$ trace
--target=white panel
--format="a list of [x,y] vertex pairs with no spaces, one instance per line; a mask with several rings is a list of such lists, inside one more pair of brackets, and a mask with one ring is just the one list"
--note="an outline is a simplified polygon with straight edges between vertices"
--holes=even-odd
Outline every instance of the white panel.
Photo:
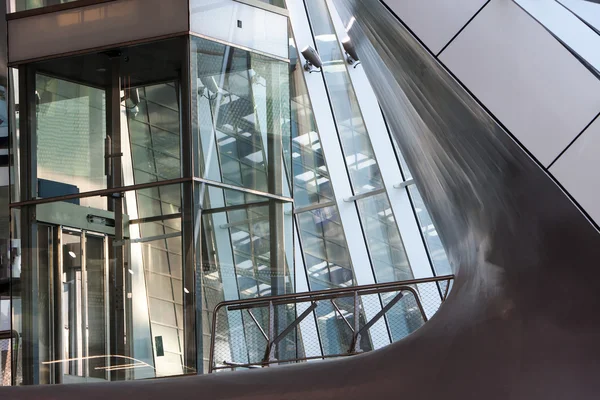
[[[232,0],[190,0],[190,7],[191,31],[200,34],[252,49],[271,54],[284,58],[288,58],[288,20],[286,16],[236,2]],[[242,27],[237,27],[240,20]]]
[[600,3],[595,3],[591,1],[583,0],[556,0],[576,14],[581,18],[591,25],[596,29],[600,31]]
[[557,161],[550,170],[553,175],[574,198],[596,223],[600,224],[600,176],[598,172],[600,169],[600,118],[598,118],[573,144]]
[[460,30],[485,3],[488,0],[456,0],[452,1],[446,0],[386,0],[385,2],[389,7],[413,32],[434,54],[438,54],[442,49]]
[[[375,94],[362,67],[358,66],[357,68],[349,68],[349,72],[363,117],[371,142],[373,150],[380,166],[381,175],[388,194],[389,198],[413,274],[416,279],[434,276],[422,238],[418,221],[416,219],[408,194],[408,189],[395,189],[393,186],[403,181],[398,162],[382,162],[382,160],[396,160],[393,146]],[[343,23],[337,12],[332,12],[332,19],[338,36],[343,39],[346,35]],[[332,2],[328,0],[329,10],[335,10]]]
[[188,31],[188,23],[187,0],[121,0],[80,8],[8,21],[9,41],[9,61],[13,62],[93,48],[112,45],[149,38]]
[[[600,72],[600,36],[567,9],[554,0],[514,0],[520,5],[536,19],[574,51],[594,67]],[[599,14],[600,14],[600,7],[596,7]]]
[[560,153],[589,123],[600,109],[600,82],[561,44],[555,39],[536,21],[511,1],[492,0],[483,10],[449,46],[441,55],[440,59],[457,77],[515,136],[542,164],[548,166]]

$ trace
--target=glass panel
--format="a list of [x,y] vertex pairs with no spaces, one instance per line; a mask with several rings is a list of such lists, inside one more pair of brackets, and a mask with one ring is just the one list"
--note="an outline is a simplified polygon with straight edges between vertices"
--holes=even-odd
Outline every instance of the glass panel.
[[[177,38],[119,49],[113,53],[89,54],[49,60],[24,66],[25,76],[21,76],[21,86],[17,70],[11,70],[10,82],[15,96],[10,99],[13,110],[19,110],[12,115],[11,181],[14,201],[29,200],[33,198],[51,198],[88,192],[114,187],[176,179],[182,177],[180,110],[180,74],[185,54],[189,51],[185,38]],[[21,117],[30,119],[30,131],[21,133],[17,124]],[[77,203],[102,209],[102,202],[92,203],[96,199],[83,197]],[[112,94],[112,88],[118,84],[112,80],[115,74],[119,75],[120,86],[118,100]],[[119,113],[117,120],[119,129],[109,127],[112,123],[111,110]],[[33,181],[22,188],[25,183],[20,181],[26,176],[31,176]],[[19,99],[28,99],[31,104],[20,104]]]
[[277,6],[277,7],[286,8],[285,1],[286,0],[258,0],[260,1],[269,4]]
[[104,236],[88,234],[85,237],[85,253],[87,301],[87,323],[86,327],[87,335],[87,355],[89,358],[86,362],[89,376],[90,378],[107,380],[107,373],[103,367],[105,362],[104,357],[108,352],[108,322],[107,313],[108,307],[106,295],[108,278],[107,273],[107,261]]
[[435,272],[437,276],[448,275],[453,273],[446,253],[436,229],[423,201],[422,196],[415,185],[411,185],[409,188],[409,192],[413,200],[415,210],[420,226],[422,233],[425,239],[430,256],[432,260]]
[[405,251],[387,195],[385,193],[369,197],[365,199],[357,200],[358,208],[371,256],[372,265],[378,282],[387,282],[407,280],[412,279],[413,277]]
[[106,136],[106,121],[105,94],[103,90],[40,74],[36,75],[36,92],[39,97],[37,109],[36,142],[37,178],[38,182],[37,195],[44,198],[90,191],[106,188],[105,159],[104,143]]
[[[24,348],[23,383],[76,383],[109,380],[126,380],[178,375],[193,372],[184,367],[183,336],[183,298],[184,294],[182,244],[181,185],[156,187],[90,199],[90,203],[104,205],[98,209],[71,202],[50,202],[13,211],[16,224],[12,229],[17,238],[20,229],[25,229],[26,238],[36,234],[37,247],[20,249],[20,241],[15,240],[16,254],[22,251],[23,271],[13,287],[13,314],[15,325],[24,343],[39,343],[37,357],[32,357],[33,348]],[[34,212],[37,224],[28,224],[20,217]],[[123,309],[114,306],[120,297],[124,298]],[[124,291],[122,296],[118,293],[119,286]]]
[[[201,254],[201,265],[197,269],[202,286],[202,302],[205,367],[208,371],[208,359],[213,312],[217,304],[222,301],[290,293],[294,291],[293,256],[292,203],[284,203],[264,197],[197,184],[196,191],[200,196],[201,225],[197,228],[201,232],[196,254]],[[222,329],[215,334],[216,347],[225,346],[228,357],[237,362],[255,361],[264,356],[264,341],[254,322],[247,314],[237,312],[228,314],[226,324],[228,331]],[[268,315],[257,309],[254,317],[265,323]],[[282,325],[285,325],[286,315],[295,311],[287,311],[278,314]]]
[[[439,237],[437,231],[427,210],[418,188],[413,183],[408,188],[419,223],[423,237],[424,237],[430,257],[432,261],[435,274],[439,276],[441,275],[452,274],[452,272],[447,255]],[[400,162],[405,180],[412,179],[412,174],[400,150],[394,135],[390,135],[397,155]]]
[[[179,103],[176,83],[164,83],[162,84],[132,88],[132,96],[138,104],[127,106],[126,102],[123,107],[127,110],[128,132],[131,149],[131,157],[124,157],[125,164],[131,159],[133,171],[133,183],[138,184],[178,178],[181,176]],[[126,184],[130,183],[126,177]]]
[[[384,187],[379,167],[375,158],[369,137],[347,69],[345,60],[326,5],[324,0],[306,1],[317,48],[323,61],[323,71],[338,128],[338,132],[342,146],[353,189],[355,194],[367,193]],[[412,278],[412,274],[396,222],[386,192],[357,201],[361,220],[377,282],[385,282]]]
[[317,48],[323,62],[323,70],[333,109],[352,184],[356,194],[372,191],[383,187],[379,169],[371,145],[369,138],[346,66],[346,62],[341,50],[339,42],[334,30],[325,1],[317,0],[306,2],[310,17]]
[[33,9],[45,7],[55,5],[73,2],[78,0],[7,0],[7,9],[8,13],[23,11]]
[[21,200],[21,186],[19,180],[21,176],[20,169],[21,156],[20,143],[19,111],[17,110],[16,105],[19,104],[19,92],[18,88],[19,76],[18,68],[9,68],[8,73],[9,84],[8,99],[8,110],[9,146],[9,159],[8,164],[9,168],[10,200],[12,202]]
[[[320,137],[314,116],[310,99],[304,78],[304,71],[297,62],[291,66],[293,70],[290,77],[291,109],[292,151],[292,165],[294,188],[294,200],[296,207],[302,207],[317,203],[333,201],[334,197],[324,153],[321,146]],[[300,58],[292,37],[290,51],[296,59]]]
[[298,224],[305,260],[311,290],[323,290],[332,288],[353,286],[356,284],[353,274],[352,266],[337,207],[325,207],[325,208],[304,212],[297,215]]
[[229,46],[192,37],[192,74],[197,84],[192,101],[193,119],[193,130],[199,153],[196,175],[204,178],[233,185],[279,195],[284,195],[283,171],[288,171],[290,126],[288,64],[284,62]]

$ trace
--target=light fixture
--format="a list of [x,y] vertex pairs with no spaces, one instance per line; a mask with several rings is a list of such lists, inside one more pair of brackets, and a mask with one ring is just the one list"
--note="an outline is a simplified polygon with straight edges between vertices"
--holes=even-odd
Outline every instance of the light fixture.
[[352,42],[351,41],[350,37],[347,37],[341,41],[342,45],[346,54],[346,61],[349,63],[347,64],[354,65],[356,62],[355,69],[359,62],[360,63],[358,55],[354,46]]
[[315,72],[321,72],[322,63],[321,59],[318,53],[315,49],[310,46],[306,46],[301,52],[306,61],[304,65],[304,69],[310,73]]
[[76,254],[72,251],[69,251],[68,253],[70,257],[72,257],[74,259],[76,258]]

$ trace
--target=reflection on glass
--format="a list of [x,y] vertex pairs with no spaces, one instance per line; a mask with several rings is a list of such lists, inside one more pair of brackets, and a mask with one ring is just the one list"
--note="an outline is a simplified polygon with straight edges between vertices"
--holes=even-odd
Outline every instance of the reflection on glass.
[[[41,61],[30,66],[37,72],[30,83],[27,78],[19,91],[19,79],[17,70],[10,70],[11,95],[9,100],[11,109],[16,111],[11,116],[11,161],[10,175],[13,195],[12,200],[17,201],[73,195],[120,186],[127,186],[181,178],[180,83],[177,76],[183,54],[185,40],[179,38],[129,47],[119,68],[104,54],[87,54]],[[113,96],[107,88],[112,86],[112,68],[118,68],[121,78],[120,96]],[[141,65],[152,64],[154,54],[170,62],[165,68],[140,68]],[[81,205],[101,208],[103,204],[85,196],[73,201]],[[111,128],[106,125],[113,122],[109,111],[120,107],[120,122],[118,127]],[[19,132],[18,120],[28,114],[31,122],[27,132]],[[25,176],[33,178],[31,193],[21,192]],[[25,145],[32,145],[33,155],[25,149]],[[26,98],[30,103],[20,104]],[[21,166],[27,166],[26,170],[20,171]]]
[[412,273],[389,201],[386,194],[380,194],[365,199],[357,200],[357,204],[359,208],[362,225],[367,239],[373,265],[376,276],[378,282],[388,282],[412,279],[413,277]]
[[317,0],[306,2],[309,12],[317,48],[323,62],[323,69],[341,141],[354,190],[356,194],[372,191],[383,187],[378,165],[375,159],[371,144],[346,67],[346,62],[341,50],[339,42],[334,30],[325,1]]
[[21,157],[20,142],[19,113],[16,106],[19,102],[19,92],[14,88],[18,87],[19,77],[19,73],[17,68],[8,68],[9,89],[8,96],[8,114],[9,144],[9,170],[10,192],[10,197],[9,201],[14,202],[21,200],[21,186],[19,180],[21,175],[20,170]]
[[339,287],[346,287],[355,285],[352,267],[337,207],[327,207],[298,214],[297,219],[302,243],[309,282],[311,290],[322,290]]
[[45,7],[55,5],[73,2],[78,0],[13,0],[8,2],[8,12],[10,13]]
[[192,109],[195,115],[193,119],[194,130],[200,153],[197,173],[201,177],[237,186],[280,195],[284,194],[282,177],[289,166],[285,162],[289,157],[289,98],[288,63],[228,46],[198,38],[192,36],[192,76],[196,77],[197,90],[193,90]]
[[[315,0],[306,2],[317,48],[323,62],[323,71],[329,93],[352,186],[355,194],[367,193],[384,187],[378,166],[347,69],[345,60],[326,5],[325,0]],[[381,194],[358,201],[360,215],[376,278],[378,282],[394,281],[401,277],[412,277],[397,225],[394,219],[387,194]]]
[[427,210],[421,195],[416,186],[411,184],[409,191],[412,197],[414,203],[415,211],[417,215],[423,236],[424,236],[430,256],[432,260],[435,272],[439,276],[452,274],[452,270],[443,245],[431,218]]
[[[304,79],[304,72],[300,65],[297,63],[292,65],[293,71],[290,77],[291,110],[292,148],[292,167],[294,187],[294,200],[296,207],[303,207],[317,203],[333,201],[334,197],[323,150],[320,142],[320,138],[314,117],[310,100]],[[290,49],[296,59],[300,59],[292,37]]]
[[[296,63],[291,66],[292,71],[290,79],[292,130],[292,168],[294,187],[294,201],[297,208],[315,204],[335,201],[324,153],[321,145],[319,132],[314,117],[312,106],[304,78],[304,70]],[[335,203],[318,209],[299,213],[296,217],[309,286],[313,290],[320,290],[356,285],[353,269],[337,206]],[[336,312],[332,304],[318,306],[316,313],[323,354],[336,354],[347,351],[351,342],[351,335],[346,324]],[[353,303],[341,300],[339,304],[340,310],[347,315],[352,315]],[[292,58],[300,59],[294,38],[290,36],[290,50]],[[368,337],[363,337],[364,346],[369,346]]]
[[285,8],[286,8],[285,0],[258,0],[264,3],[270,4],[278,7]]
[[[427,210],[421,195],[415,184],[408,186],[409,191],[421,230],[421,232],[425,240],[430,257],[432,261],[435,274],[439,276],[449,274],[453,274],[445,250],[437,233],[437,231]],[[397,155],[400,161],[401,167],[405,180],[412,179],[412,174],[400,150],[396,139],[394,135],[390,135]]]
[[[37,357],[32,354],[35,348],[25,348],[23,365],[31,366],[22,372],[23,383],[76,383],[147,378],[191,373],[184,365],[182,228],[181,209],[181,188],[178,184],[124,192],[119,196],[106,196],[91,199],[90,204],[104,204],[99,208],[89,207],[70,202],[54,202],[29,206],[28,211],[35,212],[36,223],[28,226],[26,235],[37,235],[37,248],[17,249],[22,255],[20,283],[13,292],[13,301],[20,307],[13,307],[14,326],[23,338],[23,343],[39,343]],[[12,215],[17,219],[16,226],[21,226],[22,210]],[[31,278],[35,273],[38,277],[37,288]],[[120,298],[124,302],[122,308],[116,305]]]
[[[403,296],[397,303],[390,308],[386,315],[389,322],[388,325],[391,336],[393,342],[400,340],[407,336],[422,326],[425,322],[414,295],[407,291],[403,291]],[[392,299],[398,295],[398,292],[389,292],[381,295],[382,305],[387,305]]]
[[164,83],[155,85],[129,89],[127,93],[136,99],[135,103],[130,104],[126,101],[122,103],[127,112],[128,130],[131,148],[130,155],[124,157],[123,162],[132,164],[134,180],[135,184],[139,184],[164,180],[180,178],[181,174],[180,147],[180,122],[178,94],[175,83]]
[[[196,191],[199,195],[200,226],[195,228],[201,232],[197,253],[203,258],[197,270],[202,284],[203,334],[205,338],[205,356],[209,354],[210,335],[215,334],[215,347],[225,346],[233,361],[245,363],[258,361],[264,357],[264,340],[250,315],[241,312],[231,313],[225,323],[228,329],[210,333],[214,307],[221,301],[283,294],[293,292],[294,288],[292,265],[292,203],[286,203],[252,194],[202,185],[197,185]],[[294,309],[277,312],[278,324],[284,326],[294,313]],[[263,323],[268,324],[268,313],[256,309],[253,316]]]
[[37,197],[45,198],[69,194],[73,194],[106,188],[105,158],[106,118],[105,95],[103,90],[40,74],[36,74],[36,92],[39,99],[37,107],[37,123],[35,128],[37,155],[36,171],[37,175]]

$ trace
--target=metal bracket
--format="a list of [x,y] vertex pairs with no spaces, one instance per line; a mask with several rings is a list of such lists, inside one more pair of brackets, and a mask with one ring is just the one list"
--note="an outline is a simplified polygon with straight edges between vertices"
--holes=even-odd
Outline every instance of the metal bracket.
[[[363,333],[365,333],[382,317],[399,301],[403,298],[403,294],[401,290],[393,299],[389,301],[387,305],[382,308],[374,317],[361,328],[357,329],[355,322],[355,332],[352,343],[349,351],[357,353],[362,351],[360,348],[360,340]],[[355,307],[355,321],[358,319],[356,309]],[[355,301],[355,306],[356,308],[356,299]]]
[[[317,306],[317,302],[312,302],[310,306],[276,337],[268,343],[263,361],[265,364],[271,362],[275,360],[274,355],[277,344],[294,329],[311,313],[315,310]],[[271,301],[270,308],[270,327],[273,326],[274,327],[273,315],[271,312],[273,308],[273,305]]]
[[413,180],[412,178],[398,184],[394,185],[394,188],[398,189],[402,189],[407,187],[415,183],[414,178]]

